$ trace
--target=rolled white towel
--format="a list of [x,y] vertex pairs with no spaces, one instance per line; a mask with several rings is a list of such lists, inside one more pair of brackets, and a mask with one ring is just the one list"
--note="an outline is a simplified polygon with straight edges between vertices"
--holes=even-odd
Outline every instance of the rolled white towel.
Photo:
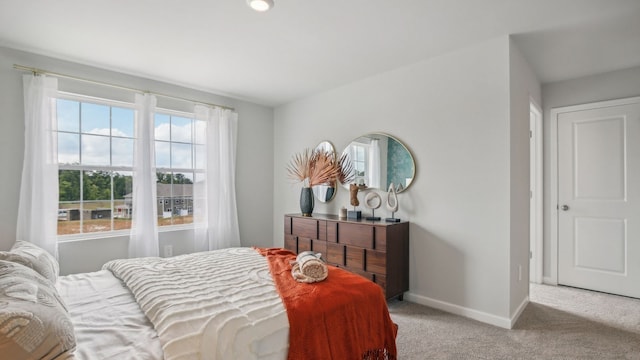
[[292,275],[296,281],[300,282],[311,283],[324,280],[328,275],[328,271],[325,263],[320,253],[315,253],[311,251],[305,251],[298,254],[295,262],[292,263]]

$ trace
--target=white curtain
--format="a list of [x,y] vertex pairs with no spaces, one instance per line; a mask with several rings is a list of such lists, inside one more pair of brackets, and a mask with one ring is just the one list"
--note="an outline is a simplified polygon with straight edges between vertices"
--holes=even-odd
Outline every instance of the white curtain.
[[57,123],[56,119],[55,100],[57,92],[57,79],[46,77],[42,75],[30,75],[23,75],[25,127],[25,144],[16,235],[18,239],[31,242],[50,252],[53,256],[58,257],[57,236],[57,216],[59,195],[58,180]]
[[369,182],[368,186],[374,188],[380,188],[380,177],[381,173],[380,164],[380,148],[378,139],[372,139],[369,150]]
[[155,96],[148,94],[136,94],[136,103],[135,140],[132,182],[133,184],[132,211],[132,225],[129,244],[129,257],[142,257],[159,256],[156,191],[156,171],[154,133],[154,115],[156,104]]
[[238,223],[235,184],[237,128],[238,115],[234,112],[217,108],[213,108],[197,105],[195,109],[196,119],[205,121],[206,127],[205,173],[196,178],[194,189],[194,216],[196,223],[194,250],[199,251],[211,250],[241,246]]

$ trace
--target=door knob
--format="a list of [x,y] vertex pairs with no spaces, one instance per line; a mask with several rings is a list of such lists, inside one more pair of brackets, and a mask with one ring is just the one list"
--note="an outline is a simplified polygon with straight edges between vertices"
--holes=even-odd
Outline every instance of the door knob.
[[565,204],[566,205],[562,205],[561,208],[564,212],[565,211],[569,210],[569,206]]

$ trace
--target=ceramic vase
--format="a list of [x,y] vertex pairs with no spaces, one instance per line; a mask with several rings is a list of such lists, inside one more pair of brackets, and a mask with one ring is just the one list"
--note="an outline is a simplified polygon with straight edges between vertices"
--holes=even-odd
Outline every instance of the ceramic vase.
[[314,205],[314,196],[311,187],[302,187],[301,191],[300,200],[300,209],[303,216],[312,216]]

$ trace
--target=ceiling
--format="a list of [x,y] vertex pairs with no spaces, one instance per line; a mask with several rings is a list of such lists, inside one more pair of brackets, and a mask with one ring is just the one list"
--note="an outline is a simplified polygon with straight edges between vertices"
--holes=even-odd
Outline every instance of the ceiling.
[[275,7],[267,13],[258,13],[248,7],[245,0],[0,0],[0,45],[239,98],[270,106],[276,106],[376,74],[433,57],[501,35],[512,35],[542,83],[551,82],[640,65],[640,0],[309,0],[275,0]]

